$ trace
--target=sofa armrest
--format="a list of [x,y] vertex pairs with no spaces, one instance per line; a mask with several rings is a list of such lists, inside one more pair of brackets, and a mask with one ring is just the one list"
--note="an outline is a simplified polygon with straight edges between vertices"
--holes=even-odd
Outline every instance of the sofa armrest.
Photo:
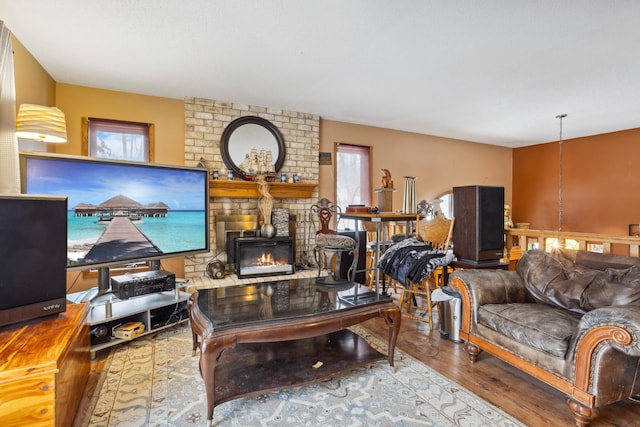
[[574,342],[578,352],[582,351],[587,348],[591,351],[602,342],[606,341],[616,349],[630,356],[640,357],[640,305],[635,303],[627,305],[600,308],[585,313],[581,319],[574,337]]
[[451,275],[451,286],[456,288],[460,292],[461,285],[468,290],[474,305],[511,303],[525,302],[529,302],[528,295],[522,280],[516,271],[510,271],[490,269],[466,269],[454,271]]
[[636,304],[631,305],[606,307],[593,310],[583,315],[574,334],[568,353],[574,360],[571,366],[574,368],[574,396],[596,394],[601,405],[620,400],[620,396],[627,396],[638,393],[638,376],[637,357],[640,357],[640,305]]
[[521,303],[533,301],[527,292],[523,281],[516,271],[510,271],[490,269],[465,269],[455,271],[450,275],[449,285],[461,294],[464,324],[461,328],[467,332],[474,329],[477,322],[477,313],[479,306],[486,304]]

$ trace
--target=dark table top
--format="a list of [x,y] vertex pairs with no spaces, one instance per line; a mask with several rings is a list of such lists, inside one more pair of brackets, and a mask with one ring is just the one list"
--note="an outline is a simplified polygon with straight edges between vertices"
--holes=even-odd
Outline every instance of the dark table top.
[[220,330],[247,324],[270,322],[328,314],[339,311],[354,309],[373,304],[383,304],[391,302],[391,298],[370,293],[367,288],[355,288],[361,285],[354,283],[349,283],[342,285],[329,285],[317,284],[315,278],[304,278],[244,285],[237,285],[219,288],[198,289],[197,303],[200,311],[213,325],[214,329]]

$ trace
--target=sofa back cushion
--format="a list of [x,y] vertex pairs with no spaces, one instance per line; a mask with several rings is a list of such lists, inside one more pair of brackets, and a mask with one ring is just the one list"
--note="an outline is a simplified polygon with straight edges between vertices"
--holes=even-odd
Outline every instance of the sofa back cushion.
[[640,265],[640,257],[635,257],[612,254],[597,253],[589,251],[582,250],[580,251],[575,251],[575,264],[583,266],[590,269],[605,270],[610,268],[617,269],[627,269],[635,265]]
[[[625,266],[625,263],[611,264],[612,257],[618,257],[605,254],[596,254],[585,256],[577,254],[568,257],[566,252],[559,252],[553,255],[539,250],[531,250],[524,253],[521,259],[517,262],[516,270],[523,280],[528,291],[539,302],[567,309],[579,313],[584,313],[593,309],[609,306],[629,304],[640,300],[640,264],[621,269],[617,268],[607,268],[606,265]],[[588,266],[597,266],[603,269],[588,268]],[[587,261],[578,264],[578,259]],[[603,255],[602,259],[598,259],[598,255]]]

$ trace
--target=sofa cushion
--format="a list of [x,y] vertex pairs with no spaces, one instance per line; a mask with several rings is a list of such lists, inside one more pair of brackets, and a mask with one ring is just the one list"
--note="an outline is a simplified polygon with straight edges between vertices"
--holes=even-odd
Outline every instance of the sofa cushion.
[[[628,304],[640,300],[640,265],[634,265],[625,269],[606,268],[602,270],[588,268],[559,253],[554,255],[538,250],[525,251],[516,268],[530,294],[539,302],[567,309],[579,313],[584,313],[594,309],[603,307]],[[604,256],[610,262],[615,256]],[[591,259],[597,259],[596,255],[591,255]],[[605,267],[607,265],[602,263],[598,265]]]
[[572,336],[576,329],[581,316],[564,309],[537,303],[518,303],[514,304],[486,304],[479,307],[478,312],[478,323],[490,328],[517,341],[558,357],[564,357]]
[[593,281],[586,290],[583,296],[582,307],[588,310],[593,309],[611,306],[620,306],[640,301],[640,265],[635,265],[625,269],[617,269],[609,268],[602,272],[596,275]]

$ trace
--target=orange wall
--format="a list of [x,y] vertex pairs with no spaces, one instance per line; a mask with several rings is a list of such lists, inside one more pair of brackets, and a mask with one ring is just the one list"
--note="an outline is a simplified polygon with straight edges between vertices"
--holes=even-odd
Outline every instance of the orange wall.
[[[339,142],[372,147],[372,189],[381,188],[382,168],[390,170],[394,183],[393,210],[402,209],[404,176],[416,176],[416,201],[433,199],[452,190],[453,186],[478,185],[495,185],[504,187],[506,204],[511,200],[512,158],[512,149],[508,148],[395,130],[327,120],[321,120],[320,131],[320,152],[332,152],[332,160],[335,165],[334,143]],[[334,175],[334,165],[328,166],[320,165],[319,196],[335,200]],[[378,204],[377,193],[373,192],[371,200],[374,207]]]
[[183,100],[134,94],[59,83],[56,86],[56,106],[65,112],[68,136],[68,143],[55,146],[57,153],[81,155],[81,129],[82,117],[90,117],[147,123],[153,123],[155,127],[155,140],[154,163],[182,165],[184,156],[184,104]]
[[12,46],[14,53],[14,69],[16,92],[16,113],[19,105],[26,103],[49,106],[55,106],[55,81],[37,61],[16,38],[12,36]]
[[[627,235],[629,223],[640,223],[640,198],[638,194],[638,184],[640,180],[640,170],[637,165],[640,154],[640,129],[633,129],[563,141],[562,202],[562,230],[567,231]],[[515,222],[530,222],[533,229],[558,229],[559,144],[556,142],[515,149],[513,155],[513,217]]]
[[[553,230],[558,229],[558,195],[559,163],[558,144],[551,143],[513,149],[513,190],[511,211],[513,222],[529,222],[534,229]],[[563,217],[563,223],[567,219]]]

